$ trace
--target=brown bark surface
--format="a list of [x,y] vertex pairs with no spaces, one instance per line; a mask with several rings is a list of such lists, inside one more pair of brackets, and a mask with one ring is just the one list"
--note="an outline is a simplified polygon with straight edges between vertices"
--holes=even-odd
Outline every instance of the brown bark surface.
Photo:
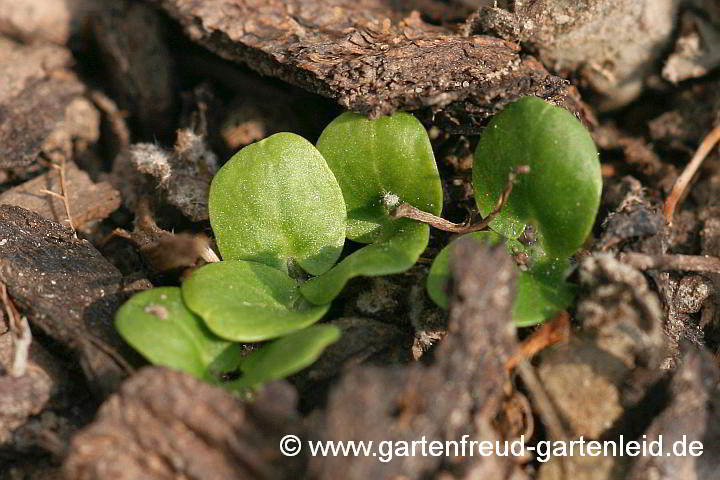
[[425,108],[434,113],[444,111],[442,119],[451,125],[468,128],[474,126],[510,101],[520,96],[534,95],[572,104],[565,81],[549,74],[538,61],[520,54],[519,45],[493,37],[478,35],[466,36],[453,30],[424,23],[418,13],[394,7],[394,3],[377,0],[288,1],[272,0],[265,2],[218,0],[155,0],[173,17],[178,20],[193,39],[226,59],[240,62],[265,75],[276,77],[337,101],[342,107],[374,117],[391,113],[396,109],[413,110]]

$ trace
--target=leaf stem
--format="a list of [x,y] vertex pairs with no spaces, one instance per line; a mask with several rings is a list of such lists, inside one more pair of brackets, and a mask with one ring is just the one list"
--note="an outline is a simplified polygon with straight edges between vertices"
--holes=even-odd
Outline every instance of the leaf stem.
[[489,225],[497,214],[500,213],[505,206],[513,189],[518,174],[522,174],[529,173],[530,169],[529,165],[522,165],[514,168],[508,176],[508,180],[505,188],[492,210],[487,217],[483,218],[480,222],[474,223],[470,219],[462,223],[453,223],[443,218],[421,210],[407,203],[403,202],[391,211],[390,215],[394,218],[409,218],[429,225],[440,230],[456,233],[469,233],[487,229]]

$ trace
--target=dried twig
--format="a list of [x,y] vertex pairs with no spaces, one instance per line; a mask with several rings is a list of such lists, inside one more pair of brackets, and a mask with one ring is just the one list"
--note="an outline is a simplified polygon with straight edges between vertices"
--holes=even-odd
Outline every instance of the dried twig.
[[[441,230],[456,233],[470,233],[487,229],[489,225],[497,214],[504,208],[511,193],[518,174],[529,173],[530,167],[526,165],[515,167],[508,176],[508,181],[506,187],[497,201],[495,206],[488,216],[484,218],[478,223],[474,223],[470,220],[460,224],[454,223],[442,218],[421,210],[407,203],[402,203],[392,210],[391,215],[394,218],[409,218],[429,225]],[[388,195],[384,200],[389,208],[392,206],[387,204]]]
[[68,221],[69,227],[72,229],[74,237],[77,238],[77,234],[72,217],[67,193],[67,188],[65,176],[65,171],[66,161],[64,157],[62,161],[59,165],[54,163],[50,163],[50,167],[57,169],[59,172],[61,194],[44,189],[39,191],[42,193],[53,196],[62,200]]
[[665,270],[663,271],[675,270],[693,272],[716,273],[720,273],[720,257],[673,254],[665,255],[650,255],[633,252],[620,254],[620,261],[630,265],[641,270]]
[[13,341],[13,358],[9,373],[14,377],[20,377],[24,375],[27,369],[27,364],[29,353],[29,349],[32,342],[32,334],[26,317],[21,316],[17,309],[8,295],[6,285],[0,281],[0,299],[5,307],[5,311],[8,317],[9,328]]
[[700,145],[695,154],[682,173],[677,179],[670,194],[666,200],[664,206],[664,214],[668,224],[672,224],[674,212],[677,206],[686,196],[688,187],[699,168],[704,160],[714,147],[720,140],[720,125],[712,130],[703,140]]
[[102,340],[94,335],[86,332],[82,340],[82,341],[94,346],[106,354],[123,370],[129,375],[133,373],[136,370],[125,360],[123,356],[112,347]]

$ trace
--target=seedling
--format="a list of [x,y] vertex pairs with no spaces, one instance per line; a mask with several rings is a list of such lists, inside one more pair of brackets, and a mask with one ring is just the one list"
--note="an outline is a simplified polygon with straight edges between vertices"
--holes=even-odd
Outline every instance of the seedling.
[[354,252],[326,273],[310,280],[299,288],[302,293],[311,303],[322,304],[331,301],[342,289],[349,279],[358,276],[374,276],[400,273],[412,267],[426,247],[429,239],[428,226],[405,219],[397,219],[390,215],[391,206],[404,202],[437,215],[441,212],[443,195],[441,182],[428,136],[422,124],[412,115],[399,112],[391,116],[372,120],[353,113],[344,113],[328,125],[319,138],[317,146],[338,180],[348,212],[347,237],[358,242],[371,244]]
[[[325,348],[339,337],[339,329],[326,325],[311,326],[325,315],[332,301],[352,277],[395,274],[413,267],[429,242],[429,224],[459,233],[490,228],[495,231],[469,233],[481,242],[506,242],[510,252],[528,257],[530,265],[518,274],[513,317],[519,325],[537,324],[571,303],[574,288],[565,281],[570,257],[583,243],[593,224],[599,203],[601,183],[597,152],[585,128],[568,112],[533,97],[514,102],[494,119],[482,137],[475,153],[473,180],[478,208],[485,218],[478,223],[457,225],[440,218],[443,197],[440,178],[426,130],[412,115],[401,113],[373,120],[348,112],[336,118],[323,132],[316,147],[297,135],[282,132],[243,149],[222,167],[211,184],[209,203],[210,220],[223,261],[197,268],[181,288],[163,287],[137,294],[120,309],[115,322],[121,335],[151,362],[177,368],[232,390],[244,390],[293,373],[312,363]],[[451,244],[436,257],[428,279],[428,291],[433,301],[446,308]],[[239,342],[271,341],[244,358]],[[346,239],[366,244],[338,262]],[[530,224],[538,237],[532,246],[516,240]],[[240,374],[240,378],[225,383],[223,378]]]
[[[428,244],[429,227],[404,219],[395,220],[389,213],[388,202],[406,202],[439,214],[442,207],[442,187],[426,130],[413,116],[401,113],[374,121],[352,114],[343,114],[326,128],[318,143],[319,150],[304,139],[291,133],[279,133],[239,151],[217,174],[211,185],[209,204],[210,220],[223,261],[197,268],[179,289],[154,289],[134,296],[118,313],[116,324],[122,336],[152,362],[174,367],[214,382],[229,371],[243,374],[238,380],[222,384],[229,389],[253,388],[269,380],[288,375],[308,365],[339,336],[339,329],[325,325],[309,327],[323,316],[348,280],[359,275],[371,276],[397,273],[412,267]],[[256,342],[276,339],[242,360],[236,342]],[[337,263],[346,237],[368,244]],[[407,175],[408,168],[418,176]]]
[[152,363],[175,368],[185,371],[203,379],[214,382],[224,373],[232,371],[238,368],[241,351],[241,346],[220,338],[210,332],[199,317],[191,312],[183,302],[179,287],[160,287],[141,292],[135,295],[118,310],[115,325],[119,332],[131,346],[141,353]]
[[[324,349],[339,338],[339,329],[329,325],[320,325],[305,329],[259,348],[248,356],[242,357],[242,346],[217,337],[206,328],[201,319],[185,307],[178,287],[161,287],[138,293],[121,307],[116,317],[116,327],[129,344],[141,353],[152,363],[182,370],[211,383],[240,391],[257,386],[265,382],[292,374],[314,362]],[[233,382],[224,382],[222,377],[242,372],[242,376]]]
[[575,117],[566,110],[534,97],[525,97],[511,104],[493,119],[481,137],[474,156],[473,181],[476,202],[481,214],[486,215],[492,210],[499,195],[503,192],[507,178],[513,168],[522,165],[530,166],[529,174],[518,176],[512,196],[490,224],[491,229],[511,239],[516,239],[522,235],[527,223],[535,227],[538,245],[551,257],[568,258],[582,246],[591,230],[599,207],[602,183],[598,153],[589,132]]
[[[530,268],[519,273],[512,316],[518,325],[529,325],[541,322],[569,305],[574,297],[573,287],[565,281],[569,266],[568,258],[583,245],[594,223],[599,205],[602,183],[597,150],[586,128],[567,111],[534,97],[528,97],[513,103],[493,119],[481,137],[474,156],[473,183],[478,210],[484,215],[494,214],[488,226],[505,238],[483,232],[472,234],[482,241],[506,241],[511,254],[523,253],[529,260]],[[436,257],[428,281],[428,292],[438,305],[447,307],[446,287],[449,279],[448,258],[452,243]],[[512,194],[508,196],[507,179],[520,165],[529,167],[527,173],[517,177]],[[517,241],[528,225],[532,226],[536,239],[530,249]],[[506,196],[501,209],[497,208],[499,198]]]
[[[528,326],[543,322],[557,312],[567,307],[572,301],[575,295],[575,286],[564,281],[570,266],[567,260],[557,260],[538,263],[531,269],[526,271],[518,270],[517,274],[512,314],[513,321],[518,326]],[[439,307],[448,308],[449,300],[447,293],[450,281],[450,259],[457,238],[447,246],[435,257],[427,279],[427,290],[430,297]],[[496,232],[482,231],[466,234],[480,244],[485,243],[493,245],[505,242],[508,249],[513,255],[522,254],[528,255],[528,248],[514,240],[509,240]]]

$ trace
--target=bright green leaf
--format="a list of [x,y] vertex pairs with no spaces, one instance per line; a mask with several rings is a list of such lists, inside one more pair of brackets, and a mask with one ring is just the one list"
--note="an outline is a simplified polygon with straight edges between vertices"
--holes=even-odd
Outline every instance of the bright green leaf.
[[[519,326],[527,326],[543,322],[571,304],[575,295],[575,287],[565,281],[570,263],[566,260],[543,260],[534,265],[529,271],[517,271],[515,297],[513,302],[512,313],[513,321]],[[438,253],[431,267],[427,281],[427,289],[429,297],[441,308],[448,309],[449,299],[447,293],[450,281],[449,257],[456,239]],[[497,244],[506,240],[500,235],[491,231],[483,231],[465,235],[470,236],[480,242],[488,242],[492,244]],[[508,250],[514,252],[528,250],[518,242],[510,240],[508,244]]]
[[208,264],[196,270],[182,285],[183,298],[187,307],[200,316],[212,332],[226,339],[241,342],[253,342],[271,339],[296,331],[316,322],[327,312],[329,305],[312,306],[299,293],[297,283],[281,271],[256,262],[237,260]]
[[322,156],[312,144],[298,135],[287,133],[279,133],[242,149],[219,170],[212,182],[209,201],[209,215],[218,246],[224,260],[248,260],[255,261],[287,271],[288,262],[295,262],[308,272],[317,275],[327,270],[336,262],[344,245],[346,214],[342,193],[334,176]]
[[382,201],[386,194],[396,195],[399,199],[427,212],[437,215],[441,214],[443,197],[441,183],[428,135],[420,122],[411,114],[400,112],[393,115],[371,120],[355,113],[344,113],[331,122],[322,133],[317,143],[317,147],[334,173],[342,190],[347,209],[347,237],[358,242],[371,243],[380,238],[386,238],[398,226],[388,215]]
[[511,169],[516,166],[530,165],[530,173],[520,175],[507,204],[491,224],[492,229],[512,239],[521,235],[526,224],[530,223],[536,225],[539,243],[551,257],[566,258],[573,254],[582,246],[594,223],[600,200],[602,182],[597,150],[588,131],[570,112],[534,97],[527,97],[514,102],[494,117],[482,135],[475,153],[473,180],[477,205],[482,215],[488,215],[505,187]]
[[375,276],[399,273],[411,268],[416,262],[427,246],[429,238],[429,226],[405,219],[401,219],[401,227],[386,240],[380,240],[373,244],[365,246],[349,255],[329,271],[302,284],[300,290],[303,296],[313,303],[320,305],[331,302],[340,292],[345,285],[351,278],[359,276]]
[[289,376],[309,366],[319,357],[326,347],[338,340],[341,334],[339,328],[329,325],[316,325],[288,335],[263,346],[244,359],[241,365],[243,376],[238,380],[231,383],[229,388],[252,388],[264,383]]
[[218,337],[208,330],[200,318],[188,310],[183,303],[179,287],[160,287],[137,293],[118,310],[115,321],[116,329],[126,341],[152,363],[178,369],[208,380],[212,380],[222,373],[236,369],[241,358],[241,349],[239,345],[231,343]]

